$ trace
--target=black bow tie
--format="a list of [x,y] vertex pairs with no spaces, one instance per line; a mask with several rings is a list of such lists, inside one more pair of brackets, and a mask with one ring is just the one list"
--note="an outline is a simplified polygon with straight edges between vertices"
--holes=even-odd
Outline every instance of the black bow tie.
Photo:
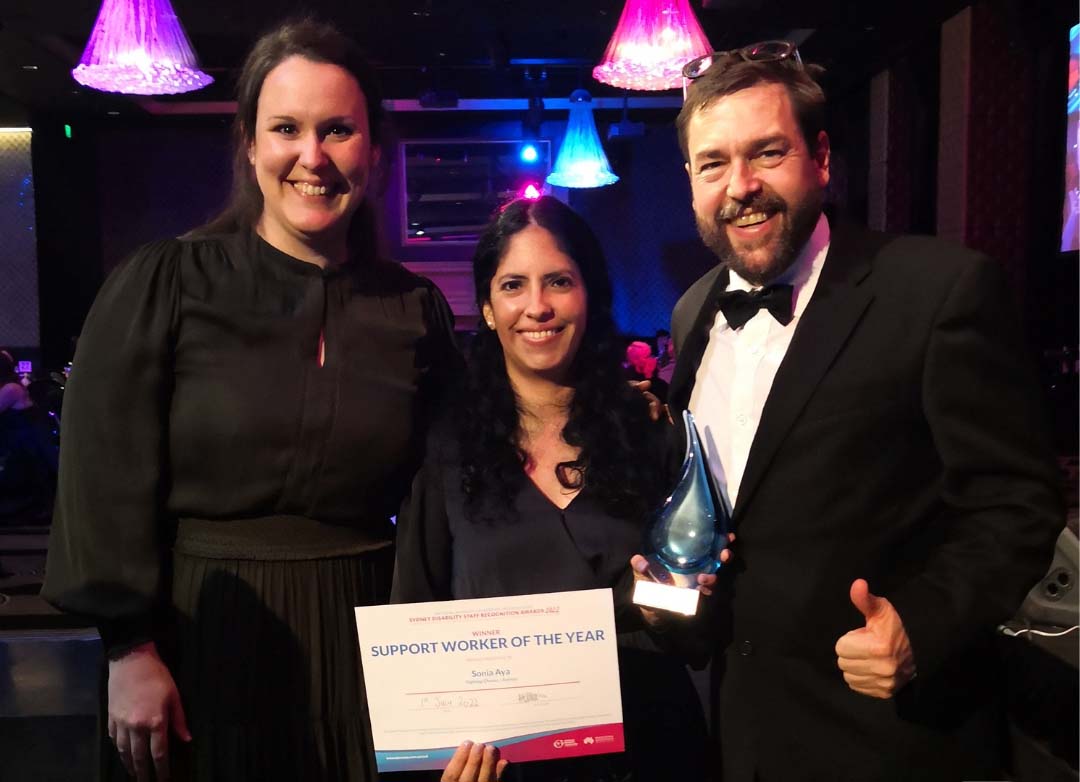
[[719,307],[732,329],[739,329],[746,323],[762,308],[767,309],[777,321],[783,325],[789,324],[793,318],[792,305],[792,295],[793,289],[791,285],[771,285],[764,288],[748,292],[743,290],[726,291],[718,296]]

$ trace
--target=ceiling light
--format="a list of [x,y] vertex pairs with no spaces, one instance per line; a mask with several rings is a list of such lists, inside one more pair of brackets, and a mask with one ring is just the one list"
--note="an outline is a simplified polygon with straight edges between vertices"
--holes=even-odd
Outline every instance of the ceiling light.
[[686,62],[713,51],[687,0],[626,0],[620,19],[602,60],[593,70],[593,77],[600,82],[625,89],[655,91],[681,87],[681,68]]
[[213,82],[213,78],[199,69],[194,52],[169,0],[103,0],[93,31],[78,66],[72,72],[74,79],[83,85],[102,91],[141,95],[176,94],[197,90]]
[[618,181],[619,177],[612,172],[600,142],[592,112],[591,97],[586,90],[576,90],[570,96],[570,112],[565,136],[557,157],[554,169],[545,179],[548,183],[556,186],[574,188],[591,188],[609,185]]

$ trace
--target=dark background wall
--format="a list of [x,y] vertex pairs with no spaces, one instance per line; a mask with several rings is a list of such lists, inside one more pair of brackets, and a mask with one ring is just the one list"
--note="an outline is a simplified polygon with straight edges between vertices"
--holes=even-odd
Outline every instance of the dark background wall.
[[[140,244],[163,237],[176,235],[204,221],[222,204],[230,181],[227,120],[180,120],[168,125],[93,121],[71,122],[69,118],[46,116],[34,120],[33,156],[37,203],[39,281],[41,294],[42,352],[47,366],[56,368],[71,358],[72,344],[104,275]],[[64,124],[72,125],[71,139],[64,134]]]
[[79,130],[69,139],[65,137],[63,117],[43,117],[35,120],[32,150],[37,214],[39,285],[41,324],[41,349],[46,368],[58,368],[71,358],[74,338],[80,332],[83,320],[103,279],[100,214],[97,193],[97,175],[96,134]]
[[102,256],[106,272],[137,246],[162,237],[178,235],[206,221],[221,209],[231,181],[231,155],[226,122],[219,120],[210,126],[134,127],[106,128],[99,131],[96,151],[97,195],[100,217]]
[[670,315],[678,296],[716,261],[698,240],[690,204],[690,189],[673,127],[670,122],[649,127],[644,137],[607,144],[608,156],[613,168],[622,178],[615,185],[600,189],[571,191],[569,203],[583,215],[596,230],[608,256],[614,282],[614,312],[618,326],[626,334],[652,336],[658,328],[669,328]]

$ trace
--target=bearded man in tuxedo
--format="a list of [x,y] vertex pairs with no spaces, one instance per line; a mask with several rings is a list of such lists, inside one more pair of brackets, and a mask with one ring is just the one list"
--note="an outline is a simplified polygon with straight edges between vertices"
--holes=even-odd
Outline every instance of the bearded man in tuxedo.
[[823,209],[831,162],[818,69],[802,64],[793,45],[773,42],[695,61],[683,73],[693,79],[677,123],[700,235],[721,262],[692,286],[675,307],[672,328],[678,359],[670,390],[671,407],[693,411],[716,480],[730,507],[739,542],[714,670],[714,725],[718,732],[725,781],[1000,779],[1001,715],[989,641],[1047,569],[1064,516],[1036,383],[1000,268],[984,255],[934,239],[873,233],[827,217]]

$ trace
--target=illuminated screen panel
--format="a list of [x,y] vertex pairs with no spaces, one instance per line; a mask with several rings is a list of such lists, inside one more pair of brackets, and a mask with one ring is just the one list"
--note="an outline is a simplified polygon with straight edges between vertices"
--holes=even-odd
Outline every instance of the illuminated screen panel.
[[1065,202],[1063,208],[1063,223],[1061,245],[1061,252],[1077,251],[1080,247],[1080,144],[1080,63],[1080,24],[1070,29],[1070,50],[1067,107],[1068,116],[1066,142],[1065,181]]
[[31,158],[31,143],[32,131],[28,128],[0,128],[0,272],[0,347],[39,348],[38,271],[37,267],[34,193]]

